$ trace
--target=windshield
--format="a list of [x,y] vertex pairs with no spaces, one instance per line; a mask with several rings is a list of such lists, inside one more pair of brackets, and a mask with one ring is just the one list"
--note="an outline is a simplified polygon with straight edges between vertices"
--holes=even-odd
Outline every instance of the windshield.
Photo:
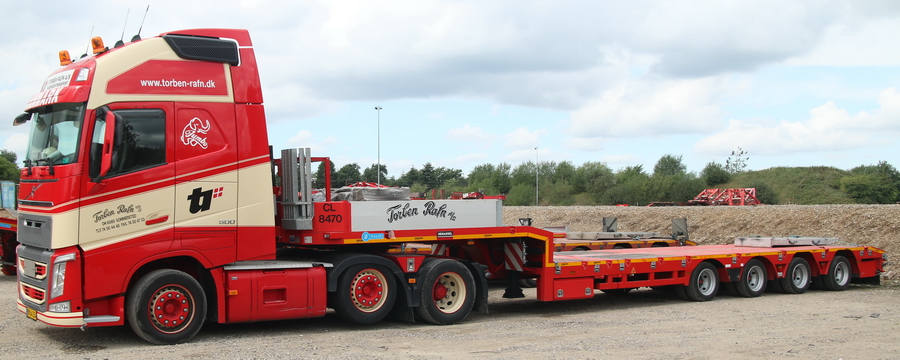
[[60,165],[72,163],[76,160],[81,127],[84,114],[84,104],[79,102],[74,104],[57,104],[44,107],[33,113],[31,118],[32,126],[29,145],[26,155],[26,161],[39,161],[33,165]]

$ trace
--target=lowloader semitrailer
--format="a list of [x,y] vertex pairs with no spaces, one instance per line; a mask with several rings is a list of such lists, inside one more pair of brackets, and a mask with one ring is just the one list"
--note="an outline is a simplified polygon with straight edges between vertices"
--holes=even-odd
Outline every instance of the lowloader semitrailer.
[[[830,244],[824,239],[747,238],[731,245],[658,247],[593,251],[556,251],[553,232],[525,225],[503,225],[501,200],[411,200],[382,193],[379,201],[311,201],[312,163],[329,159],[311,157],[309,149],[270,150],[256,59],[248,31],[228,29],[196,29],[170,32],[107,49],[99,38],[92,39],[94,54],[72,62],[66,52],[60,52],[61,68],[51,74],[14,124],[30,123],[32,129],[20,184],[17,253],[18,309],[29,319],[56,326],[82,328],[129,325],[139,337],[157,345],[189,341],[206,321],[228,323],[322,317],[330,307],[342,318],[361,325],[379,322],[390,313],[401,320],[448,324],[460,322],[473,310],[487,312],[487,279],[508,278],[506,297],[523,297],[517,279],[535,279],[537,300],[546,301],[592,298],[596,290],[622,292],[641,287],[669,287],[689,301],[710,301],[723,286],[749,297],[760,295],[769,284],[789,293],[803,293],[812,282],[831,290],[844,290],[852,280],[877,282],[884,263],[883,251],[874,247]],[[407,243],[432,245],[431,254],[391,253],[391,249]]]

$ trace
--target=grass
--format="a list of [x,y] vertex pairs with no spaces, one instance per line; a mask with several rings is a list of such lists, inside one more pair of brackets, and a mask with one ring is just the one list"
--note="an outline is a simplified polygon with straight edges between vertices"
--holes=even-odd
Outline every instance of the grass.
[[715,186],[719,188],[735,188],[748,187],[760,182],[767,184],[777,195],[779,204],[801,204],[805,205],[822,204],[847,204],[855,202],[840,190],[840,178],[849,175],[847,171],[831,167],[818,166],[820,167],[778,167],[757,171],[751,171],[734,175],[728,183]]

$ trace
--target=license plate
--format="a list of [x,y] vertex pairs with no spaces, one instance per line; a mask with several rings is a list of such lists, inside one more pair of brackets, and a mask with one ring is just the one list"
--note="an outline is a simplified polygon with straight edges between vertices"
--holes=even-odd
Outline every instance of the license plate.
[[27,318],[31,319],[35,321],[37,320],[37,311],[33,309],[29,308],[26,308],[26,314]]

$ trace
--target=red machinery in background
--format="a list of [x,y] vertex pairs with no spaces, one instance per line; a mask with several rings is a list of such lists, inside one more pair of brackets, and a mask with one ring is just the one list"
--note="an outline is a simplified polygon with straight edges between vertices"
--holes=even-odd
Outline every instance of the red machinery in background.
[[734,188],[730,189],[707,189],[697,195],[694,199],[689,201],[690,205],[725,205],[732,206],[755,205],[763,205],[756,197],[756,188]]

